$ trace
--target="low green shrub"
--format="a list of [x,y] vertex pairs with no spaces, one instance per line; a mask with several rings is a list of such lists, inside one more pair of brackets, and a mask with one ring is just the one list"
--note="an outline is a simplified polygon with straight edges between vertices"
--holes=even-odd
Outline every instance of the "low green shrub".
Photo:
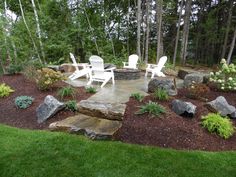
[[165,108],[158,104],[154,102],[151,102],[150,100],[150,102],[142,106],[141,107],[139,111],[135,113],[138,114],[142,114],[146,113],[156,115],[154,116],[159,116],[160,114],[164,114],[166,112],[165,109]]
[[78,110],[77,104],[76,100],[72,100],[68,101],[65,103],[66,109],[74,112]]
[[140,102],[143,100],[144,96],[139,93],[132,93],[131,96],[133,98]]
[[96,88],[92,87],[89,87],[85,88],[87,93],[96,93],[96,91],[97,93]]
[[169,99],[169,97],[168,93],[165,89],[161,88],[159,88],[155,90],[154,94],[154,98],[158,100],[164,101]]
[[20,73],[23,69],[22,65],[16,64],[10,64],[6,69],[8,74],[15,74]]
[[202,117],[202,123],[201,123],[203,127],[207,129],[209,132],[214,133],[214,132],[218,134],[219,136],[224,138],[225,139],[226,139],[233,135],[235,128],[233,126],[232,122],[227,117],[225,118],[218,114],[212,113],[207,114],[209,115],[203,116]]
[[15,104],[17,107],[21,109],[25,109],[29,107],[32,103],[34,99],[33,97],[27,96],[19,96],[15,98]]
[[2,84],[0,84],[0,98],[3,97],[11,95],[9,94],[15,91],[12,89],[10,89],[12,88],[4,83]]
[[43,68],[40,70],[38,70],[38,75],[37,73],[36,81],[37,85],[40,90],[47,90],[52,87],[53,87],[54,84],[59,81],[65,80],[67,78],[59,71],[55,71],[51,69],[47,68]]
[[64,97],[68,97],[69,96],[74,97],[75,95],[75,89],[69,86],[68,87],[64,87],[58,90],[57,94],[61,97],[62,100]]

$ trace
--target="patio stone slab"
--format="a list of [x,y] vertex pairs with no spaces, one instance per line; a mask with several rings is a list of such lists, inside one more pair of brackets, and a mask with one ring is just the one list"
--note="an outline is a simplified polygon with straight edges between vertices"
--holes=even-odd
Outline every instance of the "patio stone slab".
[[126,105],[125,104],[115,103],[111,103],[101,102],[89,100],[83,100],[78,103],[78,111],[81,113],[88,115],[102,118],[110,120],[123,120],[124,115],[126,107]]
[[82,134],[90,138],[91,139],[111,139],[114,134],[122,125],[123,124],[119,121],[115,121],[97,118],[98,117],[93,117],[86,115],[82,114],[78,114],[78,115],[70,117],[61,121],[56,122],[52,123],[49,125],[49,129],[53,131],[60,131],[67,132],[71,133]]

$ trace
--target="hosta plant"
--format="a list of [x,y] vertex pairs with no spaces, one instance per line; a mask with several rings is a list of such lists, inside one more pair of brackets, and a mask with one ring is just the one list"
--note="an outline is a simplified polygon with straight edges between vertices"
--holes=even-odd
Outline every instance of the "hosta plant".
[[232,136],[235,130],[235,129],[231,121],[231,120],[226,117],[222,117],[221,115],[213,113],[209,113],[208,115],[202,117],[202,123],[201,123],[203,127],[207,129],[209,132],[218,134],[221,137],[225,139],[226,139]]
[[10,89],[12,88],[4,83],[1,83],[3,84],[0,84],[0,98],[3,97],[11,95],[9,94],[15,91],[12,89]]
[[210,82],[212,82],[216,84],[219,89],[224,90],[236,90],[236,66],[233,64],[228,65],[225,59],[222,59],[220,65],[220,70],[216,72],[211,72],[210,75]]
[[38,72],[36,80],[37,85],[40,90],[47,90],[52,87],[55,83],[59,81],[66,80],[66,77],[59,71],[55,71],[51,69],[47,68],[43,68],[40,70],[38,70]]
[[141,107],[139,111],[135,113],[138,114],[142,114],[146,113],[151,114],[155,116],[160,116],[160,114],[164,114],[166,112],[165,109],[165,108],[158,104],[154,102],[151,102],[150,100],[150,102],[142,106]]
[[135,99],[140,102],[143,100],[144,96],[139,93],[135,93],[131,94],[131,97]]
[[21,109],[25,109],[29,107],[32,103],[34,99],[33,97],[27,96],[19,96],[15,98],[15,104],[17,107]]

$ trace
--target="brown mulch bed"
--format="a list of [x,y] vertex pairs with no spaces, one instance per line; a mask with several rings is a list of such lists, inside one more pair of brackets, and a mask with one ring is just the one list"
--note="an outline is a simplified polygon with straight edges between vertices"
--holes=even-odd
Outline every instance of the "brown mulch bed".
[[[19,74],[20,75],[6,75],[0,77],[0,83],[5,83],[15,90],[15,92],[11,93],[10,96],[4,98],[0,98],[0,123],[12,126],[21,128],[34,129],[47,129],[50,123],[64,119],[70,116],[72,116],[76,114],[68,110],[61,111],[46,121],[40,124],[37,123],[36,112],[36,108],[43,102],[44,98],[48,95],[52,95],[58,99],[60,99],[57,94],[58,89],[64,86],[68,86],[68,84],[61,82],[55,85],[51,90],[47,91],[41,91],[37,88],[35,83],[24,78],[24,76]],[[16,97],[22,95],[32,96],[34,99],[33,104],[29,108],[25,109],[19,109],[15,106],[14,101]],[[76,94],[74,98],[67,98],[70,99],[76,100],[78,101],[86,99],[92,95],[85,92],[85,88],[76,88]]]
[[[186,90],[180,89],[177,96],[172,98],[168,101],[159,101],[153,100],[152,96],[148,96],[140,103],[132,98],[126,103],[127,105],[122,127],[116,134],[114,139],[129,143],[149,145],[163,147],[167,147],[176,149],[220,151],[225,150],[236,150],[236,132],[232,137],[227,140],[225,140],[215,134],[211,134],[201,127],[200,123],[201,115],[205,115],[209,112],[202,101],[189,99],[185,97]],[[64,119],[75,114],[75,113],[65,110],[60,112],[42,124],[37,124],[36,113],[36,109],[46,96],[50,94],[58,98],[57,93],[58,88],[66,85],[68,85],[62,82],[57,85],[51,90],[45,92],[39,91],[34,83],[25,79],[23,75],[14,75],[10,76],[0,76],[0,83],[4,82],[12,87],[16,91],[8,97],[0,99],[0,123],[20,128],[35,129],[47,129],[49,124],[55,121]],[[171,111],[171,101],[176,98],[191,102],[197,106],[197,112],[194,118],[184,118],[175,114],[175,113]],[[139,115],[135,114],[141,105],[148,102],[150,100],[161,103],[165,107],[167,112],[159,118],[151,116],[147,114]],[[32,105],[25,110],[17,109],[14,103],[14,98],[21,95],[33,96],[35,99]],[[219,92],[215,90],[210,92],[207,96],[210,101],[221,95],[225,97],[230,104],[236,106],[236,93]],[[77,93],[75,99],[78,101],[86,99],[92,95],[85,92],[84,88],[77,88]],[[236,125],[236,120],[232,120],[235,127]]]

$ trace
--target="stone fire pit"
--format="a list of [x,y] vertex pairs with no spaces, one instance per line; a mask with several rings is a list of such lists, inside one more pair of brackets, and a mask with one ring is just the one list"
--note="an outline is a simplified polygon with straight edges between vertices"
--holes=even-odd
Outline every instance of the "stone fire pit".
[[141,76],[141,71],[137,69],[116,69],[114,70],[115,80],[132,80],[139,79]]

